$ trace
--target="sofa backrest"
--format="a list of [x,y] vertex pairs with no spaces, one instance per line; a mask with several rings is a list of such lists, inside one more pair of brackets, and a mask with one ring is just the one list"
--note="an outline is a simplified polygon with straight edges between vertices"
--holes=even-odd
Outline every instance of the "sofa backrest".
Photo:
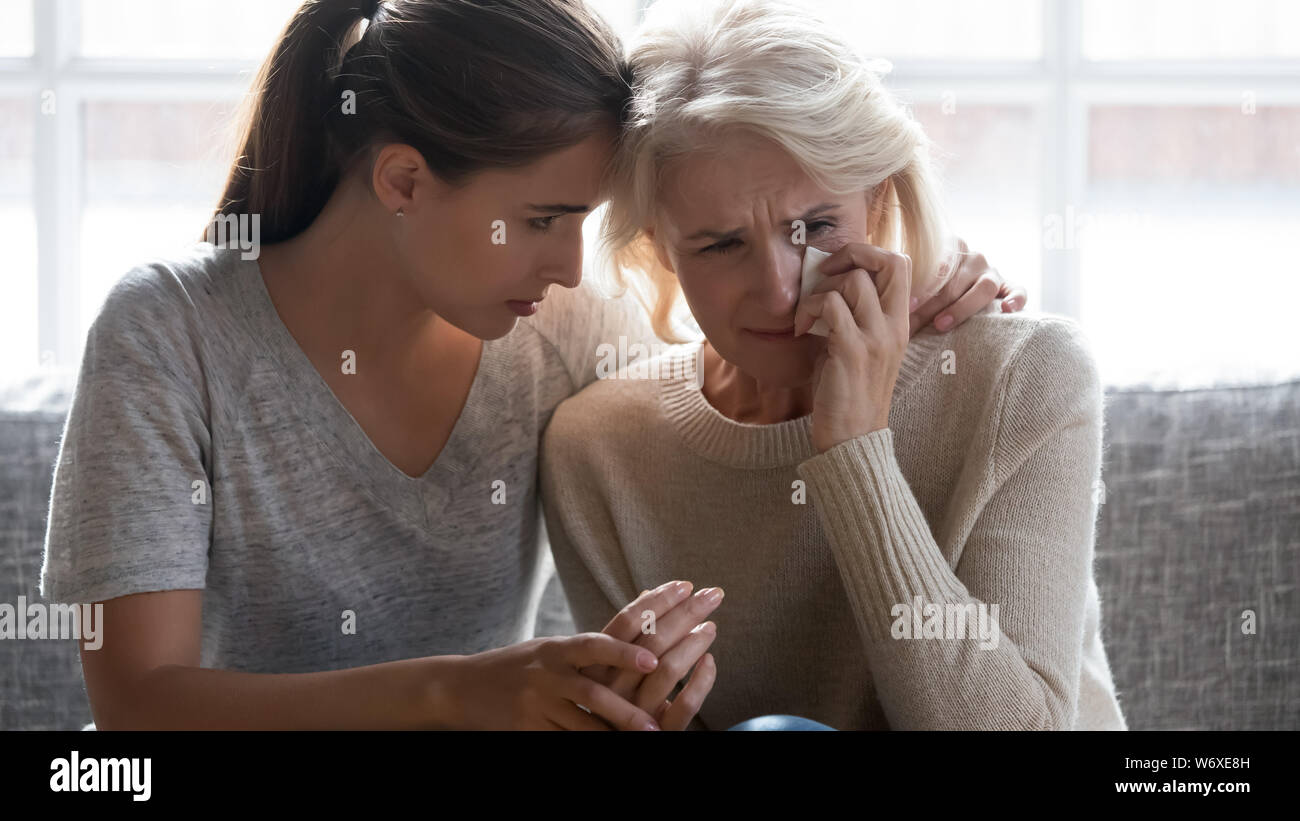
[[[1107,391],[1103,499],[1099,515],[1095,570],[1102,599],[1103,638],[1125,715],[1131,729],[1300,729],[1300,381],[1278,385],[1179,392],[1139,390]],[[36,602],[48,501],[63,418],[58,412],[0,413],[0,602],[16,603],[19,595]],[[91,720],[76,645],[73,641],[0,641],[0,729],[79,729]],[[560,586],[552,579],[543,597],[536,634],[553,636],[574,630]],[[1242,632],[1246,610],[1254,613],[1254,633]]]
[[1130,729],[1300,729],[1300,381],[1276,385],[1184,391],[1107,391],[1102,503],[1098,528],[1095,569],[1101,598],[1103,640]]
[[[43,546],[53,472],[64,421],[63,415],[49,412],[23,413],[0,412],[0,601],[16,606],[21,595],[29,602],[40,602],[39,587]],[[79,730],[91,719],[75,640],[5,640],[0,640],[0,730]]]

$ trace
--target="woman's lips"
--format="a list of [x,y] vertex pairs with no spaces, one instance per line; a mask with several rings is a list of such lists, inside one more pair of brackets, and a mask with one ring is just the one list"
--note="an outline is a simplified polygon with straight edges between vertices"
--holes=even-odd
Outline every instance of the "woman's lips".
[[747,332],[761,339],[769,341],[791,341],[795,339],[794,332],[794,325],[787,328],[778,330],[765,330],[746,328]]
[[526,317],[535,314],[538,309],[540,301],[523,301],[513,300],[506,303],[508,307],[520,316]]

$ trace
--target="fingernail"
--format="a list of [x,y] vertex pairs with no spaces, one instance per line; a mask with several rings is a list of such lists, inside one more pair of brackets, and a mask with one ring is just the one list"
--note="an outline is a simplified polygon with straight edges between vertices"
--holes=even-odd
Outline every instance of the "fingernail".
[[647,669],[653,669],[657,666],[658,660],[653,654],[648,651],[643,651],[638,654],[638,665]]
[[674,590],[674,595],[680,598],[689,594],[691,587],[690,582],[678,582]]
[[709,587],[701,590],[694,595],[701,606],[706,607],[715,607],[722,597],[722,592],[720,588]]
[[913,312],[918,306],[920,301],[918,297],[911,297],[910,302],[910,307]]
[[657,723],[650,719],[645,726],[645,730],[650,731],[660,731],[661,729]]
[[936,327],[940,330],[946,330],[953,324],[953,316],[945,314],[937,319],[935,322]]
[[710,621],[706,621],[695,628],[696,631],[703,632],[711,635],[715,635],[717,630],[716,624]]

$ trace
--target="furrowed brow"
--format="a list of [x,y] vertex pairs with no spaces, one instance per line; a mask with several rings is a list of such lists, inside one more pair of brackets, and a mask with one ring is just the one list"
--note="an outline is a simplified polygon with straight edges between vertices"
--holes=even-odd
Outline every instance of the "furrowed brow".
[[711,229],[704,229],[696,232],[684,238],[689,242],[704,239],[712,239],[716,241],[724,240],[738,237],[743,231],[743,229],[738,228],[727,231],[723,231]]
[[[727,231],[712,229],[703,229],[684,238],[688,242],[705,239],[712,239],[716,241],[720,241],[737,237],[743,233],[743,229],[738,228]],[[811,208],[804,215],[798,218],[807,222],[812,220],[816,217],[839,209],[841,205],[834,203],[822,203]],[[792,224],[792,220],[785,224]]]
[[812,220],[818,216],[826,214],[828,212],[838,210],[840,206],[834,203],[823,203],[809,209],[804,215],[799,218],[807,222]]

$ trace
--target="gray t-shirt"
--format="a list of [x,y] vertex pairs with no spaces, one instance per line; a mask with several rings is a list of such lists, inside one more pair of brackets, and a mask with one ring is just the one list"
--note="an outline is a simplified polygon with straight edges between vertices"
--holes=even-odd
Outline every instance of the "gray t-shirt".
[[203,589],[201,666],[253,672],[304,672],[345,668],[425,655],[473,653],[530,639],[547,566],[535,484],[540,436],[557,404],[596,378],[600,342],[651,340],[643,315],[626,300],[604,300],[586,284],[575,290],[553,287],[539,312],[501,339],[486,342],[468,399],[443,450],[426,475],[412,479],[386,460],[336,398],[277,315],[255,262],[203,243],[184,257],[134,268],[113,288],[91,329],[56,465],[40,592],[51,602],[94,602],[146,591]]

